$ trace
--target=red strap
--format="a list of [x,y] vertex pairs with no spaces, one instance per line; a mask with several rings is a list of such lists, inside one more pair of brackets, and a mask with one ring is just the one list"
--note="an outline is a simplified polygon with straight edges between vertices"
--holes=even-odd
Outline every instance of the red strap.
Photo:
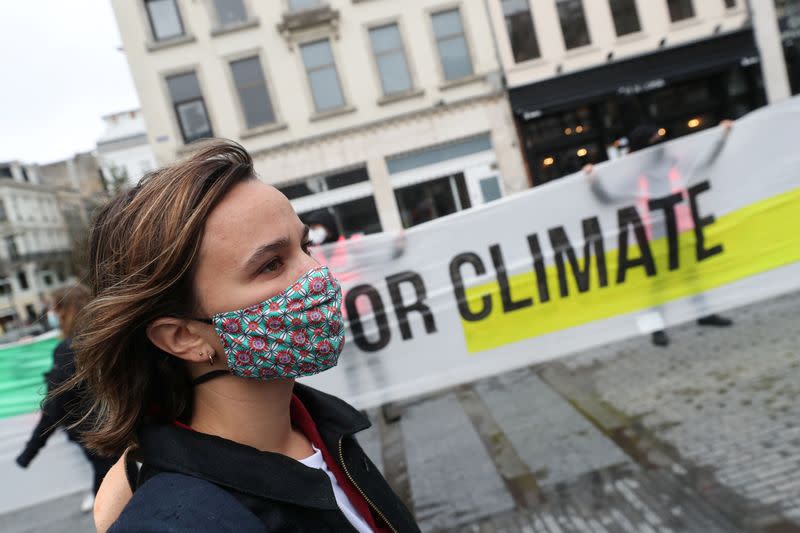
[[314,446],[320,450],[327,466],[334,475],[340,487],[344,492],[353,506],[367,523],[373,531],[380,533],[389,531],[385,528],[378,526],[367,502],[358,490],[350,481],[336,459],[326,447],[311,416],[297,396],[293,394],[290,408],[292,422],[311,442]]

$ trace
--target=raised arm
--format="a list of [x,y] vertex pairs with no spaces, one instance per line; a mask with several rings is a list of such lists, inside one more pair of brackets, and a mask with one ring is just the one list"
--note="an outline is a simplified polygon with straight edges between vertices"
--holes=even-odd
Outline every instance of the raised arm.
[[691,184],[706,170],[714,164],[722,152],[730,136],[734,122],[730,120],[722,120],[719,126],[722,130],[722,134],[714,143],[709,151],[697,164],[692,167],[686,180],[687,184]]
[[609,204],[618,202],[627,199],[625,196],[611,193],[606,189],[594,167],[592,164],[588,164],[583,167],[582,171],[589,183],[589,186],[591,191],[599,202],[605,204]]

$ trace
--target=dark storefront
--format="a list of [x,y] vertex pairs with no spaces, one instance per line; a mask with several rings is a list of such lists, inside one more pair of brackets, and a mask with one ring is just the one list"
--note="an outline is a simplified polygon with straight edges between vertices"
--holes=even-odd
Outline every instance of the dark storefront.
[[800,94],[800,0],[775,0],[775,3],[779,26],[783,42],[784,53],[792,95]]
[[658,126],[667,138],[674,138],[717,125],[721,119],[735,119],[766,103],[755,42],[750,29],[736,32],[558,77],[509,91],[533,184],[538,185],[576,171],[588,163],[597,163],[615,157],[627,134],[638,125],[648,123]]

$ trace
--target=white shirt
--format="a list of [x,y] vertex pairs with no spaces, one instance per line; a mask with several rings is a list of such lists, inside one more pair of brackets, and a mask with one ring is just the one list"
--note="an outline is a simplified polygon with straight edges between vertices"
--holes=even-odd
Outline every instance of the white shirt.
[[359,533],[373,533],[373,531],[350,502],[346,495],[338,483],[334,475],[329,469],[323,458],[321,451],[311,444],[315,454],[299,461],[304,465],[313,468],[319,469],[326,473],[330,480],[336,501],[339,508],[347,519]]

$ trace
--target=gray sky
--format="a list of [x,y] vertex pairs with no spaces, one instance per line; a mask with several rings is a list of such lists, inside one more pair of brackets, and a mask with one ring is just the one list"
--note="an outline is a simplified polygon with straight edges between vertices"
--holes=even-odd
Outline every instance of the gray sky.
[[103,129],[100,117],[105,114],[138,107],[138,101],[124,54],[117,49],[121,42],[109,0],[30,0],[18,1],[0,0],[0,131],[0,161],[11,160],[44,163],[68,157],[74,153],[93,149]]

